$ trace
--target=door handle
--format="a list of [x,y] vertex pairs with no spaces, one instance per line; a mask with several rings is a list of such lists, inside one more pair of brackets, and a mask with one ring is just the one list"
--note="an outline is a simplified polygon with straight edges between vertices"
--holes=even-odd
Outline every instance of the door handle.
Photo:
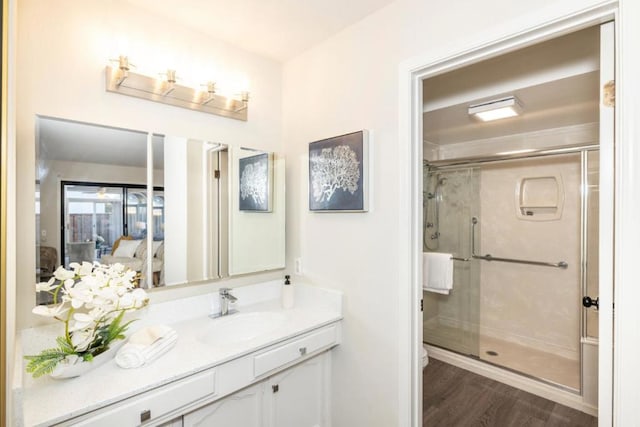
[[599,310],[599,298],[597,297],[594,299],[588,296],[584,296],[582,300],[582,305],[587,308],[594,306],[596,310]]

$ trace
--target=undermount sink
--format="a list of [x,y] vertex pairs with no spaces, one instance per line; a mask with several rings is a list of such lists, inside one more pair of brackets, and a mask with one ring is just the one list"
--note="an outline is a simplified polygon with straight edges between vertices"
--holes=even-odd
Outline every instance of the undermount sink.
[[235,344],[252,340],[262,335],[272,332],[285,323],[286,317],[283,313],[271,312],[253,312],[249,313],[237,313],[222,317],[210,320],[208,324],[203,328],[203,332],[200,336],[200,340],[205,343],[211,345],[216,345]]

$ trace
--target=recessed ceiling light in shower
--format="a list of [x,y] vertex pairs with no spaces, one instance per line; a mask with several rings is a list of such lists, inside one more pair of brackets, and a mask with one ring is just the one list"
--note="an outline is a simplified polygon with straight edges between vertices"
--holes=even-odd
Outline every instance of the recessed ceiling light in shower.
[[476,104],[470,105],[468,109],[468,114],[477,118],[483,121],[491,121],[520,115],[522,111],[522,106],[518,99],[514,96],[507,97]]

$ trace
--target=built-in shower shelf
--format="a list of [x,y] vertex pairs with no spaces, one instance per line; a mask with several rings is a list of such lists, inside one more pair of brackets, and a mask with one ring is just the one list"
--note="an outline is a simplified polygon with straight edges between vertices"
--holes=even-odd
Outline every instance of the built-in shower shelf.
[[516,210],[516,214],[519,219],[533,221],[542,221],[557,220],[561,218],[564,201],[564,191],[562,177],[559,175],[551,176],[523,177],[517,181],[515,194]]

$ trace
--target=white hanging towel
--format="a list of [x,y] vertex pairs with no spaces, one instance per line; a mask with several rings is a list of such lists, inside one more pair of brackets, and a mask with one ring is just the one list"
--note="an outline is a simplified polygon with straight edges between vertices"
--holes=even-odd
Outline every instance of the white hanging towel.
[[448,295],[453,286],[453,263],[452,254],[446,253],[441,253],[425,252],[423,255],[423,290],[443,294]]

